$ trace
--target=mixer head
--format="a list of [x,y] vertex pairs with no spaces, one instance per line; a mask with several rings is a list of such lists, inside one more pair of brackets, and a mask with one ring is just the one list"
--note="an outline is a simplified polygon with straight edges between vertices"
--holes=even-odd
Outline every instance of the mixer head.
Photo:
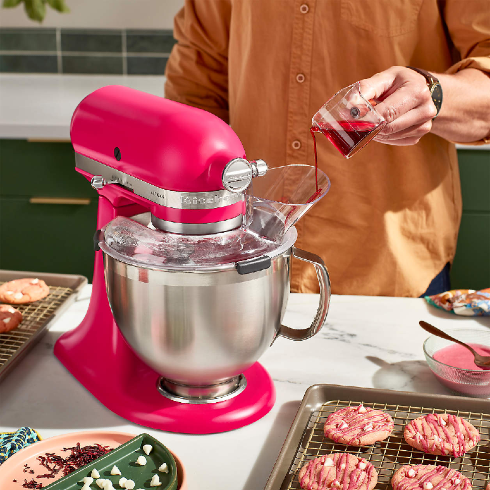
[[246,210],[244,193],[253,178],[267,173],[267,164],[261,160],[249,162],[239,138],[225,122],[208,112],[192,107],[122,86],[108,86],[100,89],[87,96],[78,106],[71,121],[71,139],[75,151],[77,171],[91,181],[93,187],[115,207],[136,204],[151,212],[151,222],[158,229],[174,233],[193,235],[214,234],[241,227]]

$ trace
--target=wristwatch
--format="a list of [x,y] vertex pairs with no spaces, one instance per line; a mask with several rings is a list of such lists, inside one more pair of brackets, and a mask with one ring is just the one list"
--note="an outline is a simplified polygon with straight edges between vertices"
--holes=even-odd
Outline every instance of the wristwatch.
[[428,87],[431,94],[431,97],[437,110],[436,116],[433,119],[439,114],[442,105],[443,95],[442,88],[438,79],[428,72],[424,70],[415,67],[407,66],[407,68],[411,69],[419,73],[425,77],[427,82]]

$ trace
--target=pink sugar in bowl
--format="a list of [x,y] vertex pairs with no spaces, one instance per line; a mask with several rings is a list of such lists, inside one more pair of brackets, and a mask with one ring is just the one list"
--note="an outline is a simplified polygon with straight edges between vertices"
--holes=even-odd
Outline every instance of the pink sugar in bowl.
[[[479,367],[474,363],[472,353],[463,346],[436,336],[432,335],[425,340],[423,345],[424,353],[429,367],[439,381],[455,393],[473,397],[485,398],[490,397],[490,370],[485,370]],[[467,328],[456,328],[454,329],[445,329],[446,333],[463,342],[467,343],[481,355],[490,355],[490,331]]]

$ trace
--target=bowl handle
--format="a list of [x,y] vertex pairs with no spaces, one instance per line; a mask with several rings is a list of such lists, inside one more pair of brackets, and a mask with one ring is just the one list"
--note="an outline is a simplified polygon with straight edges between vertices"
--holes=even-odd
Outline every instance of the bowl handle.
[[305,340],[314,336],[320,331],[325,322],[329,307],[331,292],[330,280],[328,271],[322,259],[315,254],[293,247],[292,252],[293,256],[299,259],[310,263],[315,267],[320,288],[320,294],[319,305],[314,319],[310,326],[304,329],[293,329],[287,326],[281,325],[278,335],[295,341]]

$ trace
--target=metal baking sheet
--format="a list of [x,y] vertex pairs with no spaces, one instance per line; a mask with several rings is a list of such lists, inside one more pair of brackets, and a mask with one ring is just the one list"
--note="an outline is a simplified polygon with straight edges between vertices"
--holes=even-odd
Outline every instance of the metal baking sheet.
[[0,285],[11,280],[32,277],[44,280],[50,288],[50,292],[47,297],[33,303],[22,305],[11,305],[22,313],[24,319],[17,328],[9,332],[0,334],[0,382],[40,339],[49,328],[57,316],[63,313],[76,299],[80,291],[88,282],[84,276],[20,271],[0,270]]
[[[490,481],[490,400],[375,389],[332,385],[313,385],[306,392],[266,486],[264,490],[301,490],[297,475],[302,466],[312,459],[328,453],[345,452],[364,458],[372,463],[378,473],[377,490],[391,490],[391,477],[400,466],[411,464],[428,464],[443,465],[457,470],[470,479],[474,490],[483,490]],[[411,448],[404,440],[403,433],[405,425],[415,418],[428,413],[448,413],[460,416],[471,422],[480,431],[481,439],[479,445],[460,458],[429,455]],[[362,403],[372,408],[384,410],[394,418],[395,426],[389,438],[374,445],[359,448],[336,443],[324,436],[323,427],[328,416],[339,409],[350,406],[356,406]]]

